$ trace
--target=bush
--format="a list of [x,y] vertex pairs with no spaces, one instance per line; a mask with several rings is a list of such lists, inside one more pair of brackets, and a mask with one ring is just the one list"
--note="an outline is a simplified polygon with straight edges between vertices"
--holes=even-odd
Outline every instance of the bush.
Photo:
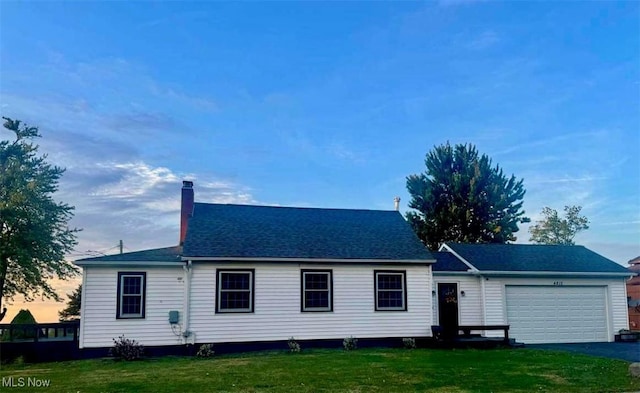
[[143,355],[144,350],[143,346],[134,340],[125,338],[123,334],[117,339],[113,338],[114,347],[110,349],[109,354],[118,360],[124,359],[129,361],[132,360],[140,359]]
[[290,337],[292,338],[289,338],[288,343],[289,351],[292,353],[297,353],[301,351],[301,347],[299,343],[296,341],[294,337]]
[[204,344],[199,347],[199,348],[196,354],[197,357],[204,358],[208,358],[213,356],[215,352],[213,349],[213,344]]
[[403,344],[405,349],[415,349],[416,347],[416,342],[414,338],[403,338]]
[[348,351],[357,349],[357,344],[358,340],[352,336],[346,338],[344,338],[343,343],[343,345],[344,349]]

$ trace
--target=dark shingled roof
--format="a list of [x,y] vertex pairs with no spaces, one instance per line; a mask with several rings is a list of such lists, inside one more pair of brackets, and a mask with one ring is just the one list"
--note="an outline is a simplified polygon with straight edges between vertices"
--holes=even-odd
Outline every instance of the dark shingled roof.
[[85,262],[89,261],[102,262],[181,262],[182,248],[181,246],[175,246],[171,247],[162,248],[131,252],[120,254],[109,255],[98,257],[85,258],[75,261],[78,262]]
[[184,245],[184,257],[193,257],[295,258],[407,260],[433,260],[432,256],[416,236],[409,225],[398,211],[304,208],[195,203],[193,216],[189,221],[186,239]]
[[472,244],[446,243],[450,248],[480,271],[533,271],[566,272],[620,273],[629,272],[626,268],[582,246],[542,245],[510,244]]
[[468,271],[469,267],[450,252],[430,252],[436,258],[436,263],[432,266],[433,272],[442,271]]

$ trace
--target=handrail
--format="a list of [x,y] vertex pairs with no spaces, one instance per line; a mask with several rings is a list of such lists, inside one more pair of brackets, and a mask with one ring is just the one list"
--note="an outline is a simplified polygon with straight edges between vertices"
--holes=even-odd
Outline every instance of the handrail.
[[[69,340],[78,341],[80,320],[54,323],[17,324],[0,324],[0,333],[1,331],[0,341],[5,342],[14,342],[18,340],[22,342],[29,342],[27,341],[37,342],[40,340]],[[67,332],[72,329],[73,333]]]

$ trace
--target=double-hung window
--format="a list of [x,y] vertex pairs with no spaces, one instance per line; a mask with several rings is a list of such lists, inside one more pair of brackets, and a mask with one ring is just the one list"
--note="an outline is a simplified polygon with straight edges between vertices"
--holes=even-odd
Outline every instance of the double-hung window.
[[407,307],[406,284],[406,271],[374,271],[375,279],[375,311],[406,311]]
[[145,318],[145,300],[146,276],[146,272],[118,272],[117,299],[117,312],[116,317],[120,319]]
[[220,313],[232,313],[253,312],[254,296],[254,269],[248,269],[246,270],[217,270],[217,292],[216,311]]
[[311,312],[332,311],[333,307],[332,294],[332,270],[323,271],[317,270],[302,270],[301,274],[302,304],[302,312]]

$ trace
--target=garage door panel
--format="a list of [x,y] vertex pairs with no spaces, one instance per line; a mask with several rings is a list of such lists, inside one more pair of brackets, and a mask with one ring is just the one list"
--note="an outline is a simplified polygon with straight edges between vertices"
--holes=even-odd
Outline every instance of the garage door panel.
[[507,317],[510,328],[510,335],[518,341],[526,343],[583,342],[608,341],[605,287],[573,286],[506,286],[506,295]]

